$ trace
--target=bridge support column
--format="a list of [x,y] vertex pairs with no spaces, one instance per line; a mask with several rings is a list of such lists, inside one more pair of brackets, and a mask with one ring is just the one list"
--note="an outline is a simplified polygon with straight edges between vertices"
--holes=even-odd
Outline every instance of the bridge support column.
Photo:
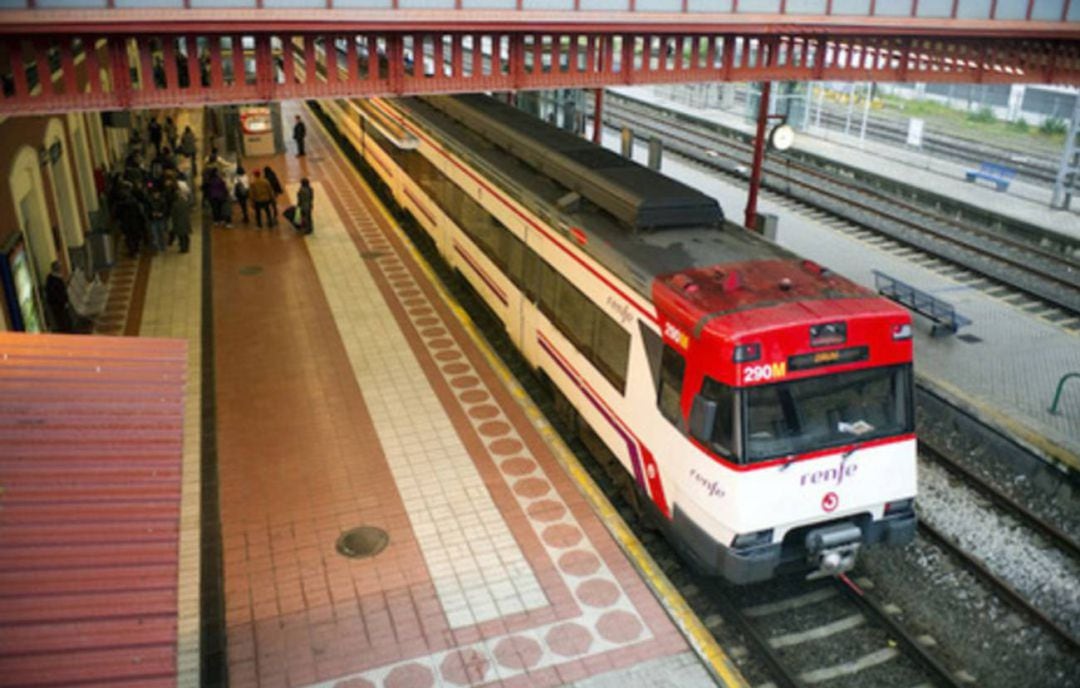
[[595,99],[594,104],[594,110],[592,140],[594,144],[600,145],[602,140],[603,118],[603,100],[604,88],[597,88],[594,92]]
[[1068,209],[1080,175],[1080,95],[1076,101],[1071,119],[1060,165],[1055,181],[1051,203],[1051,207],[1057,209]]
[[766,138],[765,134],[771,93],[771,81],[765,81],[762,85],[755,142],[753,161],[749,186],[747,203],[745,212],[744,225],[747,229],[756,230],[757,200],[765,152]]

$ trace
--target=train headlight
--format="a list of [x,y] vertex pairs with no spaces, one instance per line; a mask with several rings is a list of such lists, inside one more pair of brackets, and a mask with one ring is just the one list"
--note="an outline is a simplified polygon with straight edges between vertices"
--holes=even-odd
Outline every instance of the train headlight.
[[894,325],[892,328],[892,338],[897,341],[911,339],[912,335],[912,329],[910,324],[905,323],[901,325]]
[[773,535],[773,529],[770,529],[749,533],[737,535],[734,540],[732,547],[735,549],[745,549],[771,543]]
[[760,343],[754,343],[752,344],[745,344],[736,346],[733,356],[734,363],[744,363],[758,360],[761,356],[761,347]]
[[910,512],[913,508],[914,501],[912,498],[897,500],[885,503],[884,514],[885,516],[894,515],[901,513]]

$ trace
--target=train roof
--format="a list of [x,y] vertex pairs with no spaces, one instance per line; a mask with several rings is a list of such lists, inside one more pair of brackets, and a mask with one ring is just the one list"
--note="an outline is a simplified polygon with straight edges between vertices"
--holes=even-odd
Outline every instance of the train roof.
[[[690,301],[704,312],[716,314],[809,299],[865,297],[872,293],[817,266],[808,267],[800,257],[741,228],[724,228],[723,223],[688,220],[676,209],[676,222],[664,222],[662,231],[642,229],[586,196],[568,203],[566,198],[574,192],[536,156],[543,156],[545,142],[573,138],[575,149],[601,150],[594,145],[485,95],[409,98],[393,101],[425,128],[438,133],[442,144],[458,155],[498,174],[493,181],[518,201],[557,227],[580,229],[586,238],[581,248],[651,301],[655,285],[668,283],[676,275],[728,265],[740,273],[726,289],[710,280],[701,280]],[[618,186],[619,179],[633,179],[633,188],[617,190],[617,194],[631,196],[634,188],[670,189],[672,184],[695,195],[716,200],[652,170],[606,151],[620,160],[620,168],[634,167],[634,174],[603,175],[603,185]],[[511,136],[518,126],[524,132],[520,143]],[[755,267],[766,262],[775,266],[763,271]],[[490,134],[495,120],[499,122],[497,135]],[[530,149],[530,155],[517,155],[524,147]],[[779,285],[786,278],[791,284]]]
[[474,131],[481,132],[487,140],[542,172],[609,213],[630,228],[654,230],[691,225],[708,225],[722,222],[723,214],[716,200],[676,180],[658,174],[604,148],[594,145],[582,138],[552,126],[528,114],[483,94],[428,99],[433,105]]

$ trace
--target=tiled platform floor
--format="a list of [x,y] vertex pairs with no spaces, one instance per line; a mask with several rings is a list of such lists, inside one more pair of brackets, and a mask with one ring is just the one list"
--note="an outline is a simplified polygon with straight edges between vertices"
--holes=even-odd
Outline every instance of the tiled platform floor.
[[[661,607],[563,471],[523,411],[381,216],[371,209],[357,182],[309,118],[309,157],[245,161],[247,168],[272,163],[293,195],[300,175],[313,179],[316,197],[315,234],[305,239],[287,227],[216,229],[212,240],[217,424],[230,685],[298,686],[560,685],[619,670],[626,673],[621,685],[652,685],[671,670],[682,686],[713,684]],[[384,528],[391,543],[374,558],[348,559],[334,550],[340,532],[362,524]],[[285,106],[285,122],[299,109]]]

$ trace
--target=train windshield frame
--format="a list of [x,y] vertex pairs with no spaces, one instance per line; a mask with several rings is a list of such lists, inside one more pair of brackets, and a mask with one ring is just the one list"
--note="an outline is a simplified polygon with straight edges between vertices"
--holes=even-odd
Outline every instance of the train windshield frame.
[[719,454],[745,465],[914,432],[913,377],[911,364],[900,364],[804,378],[758,386],[734,389],[706,377],[701,395],[721,403],[734,404],[735,413],[718,413],[710,447]]

